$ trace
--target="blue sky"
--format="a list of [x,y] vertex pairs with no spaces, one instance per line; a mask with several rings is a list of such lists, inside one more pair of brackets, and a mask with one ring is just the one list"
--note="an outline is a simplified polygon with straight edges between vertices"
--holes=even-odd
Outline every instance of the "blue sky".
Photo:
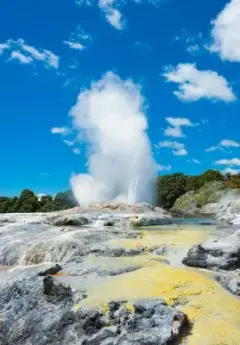
[[71,132],[71,121],[69,111],[76,102],[79,92],[101,78],[106,71],[112,71],[123,80],[130,79],[141,85],[141,92],[145,99],[148,130],[153,152],[161,173],[180,171],[190,174],[198,174],[209,168],[238,170],[240,165],[239,105],[240,91],[240,25],[237,20],[240,14],[240,0],[196,1],[189,0],[139,1],[133,0],[45,1],[40,2],[25,0],[19,2],[8,0],[0,3],[1,20],[0,25],[0,146],[1,150],[0,195],[16,195],[24,188],[29,188],[38,193],[55,193],[69,187],[69,178],[73,172],[81,173],[86,171],[86,156],[88,152],[86,144],[75,141],[75,133]]

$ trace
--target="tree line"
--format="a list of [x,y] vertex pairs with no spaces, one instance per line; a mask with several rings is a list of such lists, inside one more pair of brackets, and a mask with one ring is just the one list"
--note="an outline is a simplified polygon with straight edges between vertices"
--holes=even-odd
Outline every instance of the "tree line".
[[34,192],[28,189],[22,191],[19,197],[12,197],[14,198],[7,197],[0,197],[0,213],[16,213],[45,212],[49,212],[62,210],[70,208],[77,206],[77,203],[71,191],[59,192],[54,198],[50,195],[44,195],[38,198],[34,193]]
[[[189,191],[195,191],[201,188],[205,183],[215,181],[222,181],[227,188],[231,188],[233,189],[240,188],[240,174],[236,175],[227,174],[223,175],[220,171],[214,170],[208,170],[199,176],[191,176],[180,173],[170,174],[157,177],[156,184],[156,205],[170,210],[177,198]],[[57,211],[71,208],[78,205],[71,191],[60,192],[56,196],[52,197],[51,195],[45,195],[39,198],[29,188],[22,191],[19,197],[0,197],[0,213],[49,212]]]
[[240,188],[240,174],[234,175],[229,174],[231,173],[223,174],[217,170],[208,170],[201,175],[195,176],[191,176],[180,173],[171,174],[160,176],[157,179],[156,193],[157,205],[166,209],[170,209],[174,204],[177,198],[186,193],[190,191],[196,191],[205,185],[206,183],[216,181],[222,181],[226,188],[235,189]]

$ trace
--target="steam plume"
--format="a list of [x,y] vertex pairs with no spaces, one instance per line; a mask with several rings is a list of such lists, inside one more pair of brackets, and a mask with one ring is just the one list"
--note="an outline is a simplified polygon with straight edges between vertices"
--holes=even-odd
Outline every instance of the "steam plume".
[[110,200],[114,200],[131,204],[139,202],[147,202],[152,203],[154,200],[154,184],[156,169],[156,165],[153,159],[150,145],[148,137],[146,133],[147,127],[147,119],[144,113],[144,99],[141,94],[139,86],[135,84],[130,80],[122,80],[112,72],[107,72],[99,82],[92,83],[89,89],[81,92],[78,96],[76,105],[71,109],[70,114],[73,118],[73,126],[79,131],[86,141],[90,149],[90,153],[88,157],[88,174],[84,174],[76,175],[71,178],[71,183],[74,194],[81,206],[85,207],[95,203]]

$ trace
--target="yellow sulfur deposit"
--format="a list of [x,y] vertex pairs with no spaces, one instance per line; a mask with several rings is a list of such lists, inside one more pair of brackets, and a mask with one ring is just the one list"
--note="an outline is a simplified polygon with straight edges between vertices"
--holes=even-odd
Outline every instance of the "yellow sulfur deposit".
[[[171,305],[175,306],[187,314],[193,325],[191,332],[183,341],[184,345],[240,345],[240,300],[224,291],[221,287],[213,278],[212,273],[195,269],[182,267],[174,267],[163,264],[153,260],[154,256],[149,254],[134,258],[134,261],[140,260],[142,268],[132,272],[108,278],[88,287],[88,295],[90,296],[79,305],[88,305],[101,306],[106,311],[106,303],[111,300],[126,300],[131,304],[137,299],[163,298]],[[159,231],[154,231],[144,232],[142,239],[130,239],[118,241],[118,245],[120,244],[130,248],[142,245],[150,247],[162,244],[174,244],[178,247],[199,243],[208,238],[212,233],[205,228],[201,230],[178,230],[166,231],[164,235]],[[125,258],[125,260],[132,260],[132,258]]]
[[108,242],[112,245],[115,245],[124,247],[130,249],[140,246],[151,248],[165,244],[168,245],[173,245],[177,247],[183,247],[195,245],[207,240],[211,237],[212,229],[211,227],[204,227],[204,231],[199,228],[194,228],[189,225],[185,231],[180,227],[176,227],[176,229],[172,230],[171,227],[166,226],[159,231],[156,227],[148,230],[148,231],[141,231],[141,237],[136,239],[125,239],[114,241]]

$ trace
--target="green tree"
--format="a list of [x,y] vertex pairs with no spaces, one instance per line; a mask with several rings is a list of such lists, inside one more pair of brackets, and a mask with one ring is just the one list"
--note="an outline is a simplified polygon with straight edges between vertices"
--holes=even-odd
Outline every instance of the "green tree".
[[175,174],[160,176],[157,179],[157,205],[167,209],[170,209],[173,205],[176,199],[180,196],[186,192],[186,188],[188,180],[188,176],[185,175],[181,173],[175,173]]
[[61,192],[56,195],[54,199],[54,204],[56,208],[56,209],[60,210],[65,209],[72,208],[78,205],[76,200],[75,199],[71,190],[69,190],[65,192]]
[[224,181],[225,179],[224,175],[219,171],[217,170],[208,170],[202,174],[198,177],[198,188],[201,188],[206,183],[214,181]]
[[4,213],[8,212],[8,210],[11,205],[11,198],[5,197],[0,197],[0,213]]
[[35,212],[38,210],[38,206],[39,204],[37,196],[30,190],[28,189],[24,189],[26,190],[23,190],[20,196],[16,202],[18,210],[18,212]]
[[186,191],[195,191],[199,189],[199,176],[189,176],[187,179],[186,187]]

